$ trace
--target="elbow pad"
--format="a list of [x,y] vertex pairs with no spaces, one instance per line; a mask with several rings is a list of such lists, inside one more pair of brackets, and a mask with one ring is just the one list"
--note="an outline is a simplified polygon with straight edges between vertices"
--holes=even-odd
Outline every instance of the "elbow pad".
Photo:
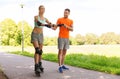
[[40,26],[42,25],[42,23],[38,21],[37,20],[37,25]]

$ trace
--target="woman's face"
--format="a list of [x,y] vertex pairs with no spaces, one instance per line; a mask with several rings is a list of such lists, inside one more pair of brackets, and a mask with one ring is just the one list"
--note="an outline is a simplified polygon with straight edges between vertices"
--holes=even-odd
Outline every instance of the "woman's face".
[[43,6],[39,8],[39,12],[40,14],[44,14],[45,10],[45,7]]

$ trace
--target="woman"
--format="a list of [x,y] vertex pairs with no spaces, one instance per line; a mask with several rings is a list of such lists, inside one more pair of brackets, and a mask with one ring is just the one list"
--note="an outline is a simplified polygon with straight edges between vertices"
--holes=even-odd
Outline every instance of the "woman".
[[[49,19],[47,19],[43,16],[45,11],[45,7],[42,5],[40,5],[39,8],[39,15],[38,15],[34,17],[34,21],[35,25],[31,35],[31,42],[33,45],[35,49],[35,53],[34,57],[35,63],[35,74],[40,76],[40,72],[43,72],[44,67],[43,69],[41,59],[43,57],[41,57],[43,50],[42,52],[43,44],[43,27],[46,26],[46,22],[47,24],[47,26],[51,26],[52,24],[47,20]],[[37,23],[39,22],[42,24]]]

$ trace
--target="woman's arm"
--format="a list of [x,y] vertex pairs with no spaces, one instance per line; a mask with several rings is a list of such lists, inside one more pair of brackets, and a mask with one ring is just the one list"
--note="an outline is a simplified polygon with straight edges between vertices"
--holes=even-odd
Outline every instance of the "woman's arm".
[[52,24],[51,23],[46,17],[45,20],[46,18],[46,23],[48,24]]
[[46,23],[48,23],[49,27],[50,25],[52,29],[55,30],[56,30],[58,26],[54,24],[52,24],[46,17]]
[[35,22],[39,21],[37,20],[37,16],[34,16],[34,22]]
[[[36,16],[34,16],[34,23],[38,25],[39,26],[44,26],[46,24],[43,24],[38,21],[38,17]],[[36,26],[36,25],[35,24],[35,26]]]

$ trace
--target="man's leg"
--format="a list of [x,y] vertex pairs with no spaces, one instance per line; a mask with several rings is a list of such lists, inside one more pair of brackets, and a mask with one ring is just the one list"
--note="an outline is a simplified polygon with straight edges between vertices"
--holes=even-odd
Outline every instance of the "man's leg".
[[60,73],[63,73],[62,66],[62,56],[63,50],[61,49],[59,49],[58,54],[58,59],[59,69],[58,69]]
[[64,43],[62,38],[58,38],[58,50],[59,48],[58,53],[58,59],[59,69],[58,69],[60,73],[63,73],[62,66],[62,57],[63,51]]
[[63,49],[62,57],[61,61],[61,65],[65,64],[64,63],[64,60],[66,55],[67,49]]
[[59,49],[58,54],[58,63],[60,67],[62,64],[62,54],[63,50],[61,49]]
[[64,62],[67,51],[68,48],[69,50],[69,39],[64,39],[64,47],[62,55],[62,64],[61,62],[62,66],[62,69],[69,70],[69,68],[65,67]]

